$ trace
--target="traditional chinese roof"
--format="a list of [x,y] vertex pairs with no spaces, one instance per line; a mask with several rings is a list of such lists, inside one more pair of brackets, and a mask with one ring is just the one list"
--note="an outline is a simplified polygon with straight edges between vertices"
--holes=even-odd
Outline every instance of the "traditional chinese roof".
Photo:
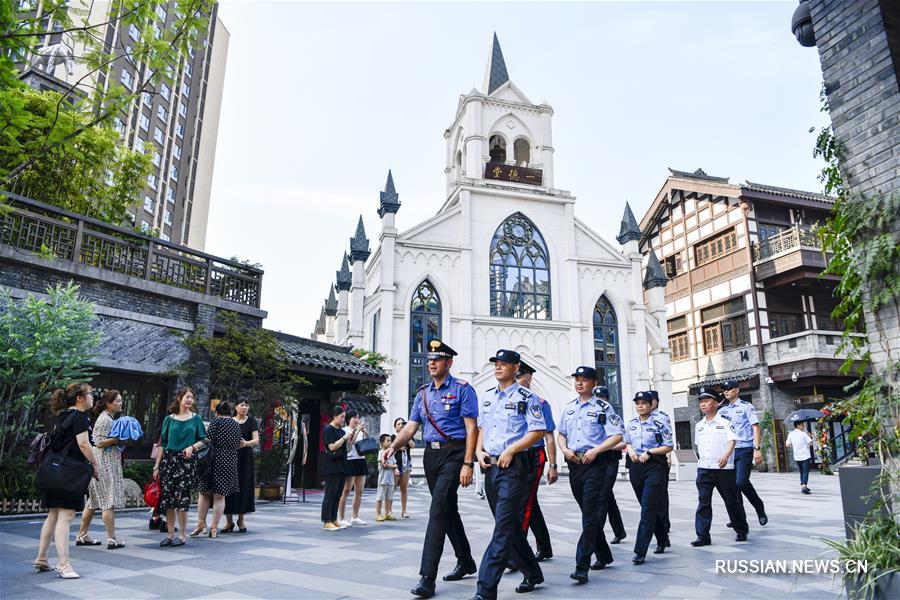
[[681,171],[669,168],[671,175],[677,177],[702,180],[707,181],[711,181],[723,183],[728,183],[730,177],[720,177],[708,175],[702,168],[699,168],[693,172]]
[[641,237],[641,232],[629,203],[627,201],[620,227],[620,231],[616,239],[620,244],[624,244],[629,241],[639,241]]
[[[700,389],[711,388],[716,388],[729,380],[737,382],[749,381],[759,376],[757,372],[746,372],[746,373],[730,375],[718,375],[713,378],[706,379],[701,381],[689,384],[689,389],[693,392],[700,393]],[[749,389],[753,389],[754,386],[751,384]],[[756,383],[758,387],[758,380]]]
[[650,248],[648,263],[643,282],[643,287],[647,290],[658,287],[665,287],[668,281],[668,278],[663,270],[654,250]]
[[336,271],[336,287],[338,291],[349,291],[352,283],[352,276],[350,271],[347,253],[345,251],[341,264],[340,270]]
[[366,237],[362,216],[360,216],[355,235],[350,240],[350,259],[353,263],[359,260],[366,261],[371,253],[369,246],[369,241]]
[[492,47],[486,71],[484,85],[484,90],[486,94],[490,94],[510,80],[507,70],[502,52],[496,32],[494,31]]
[[386,412],[380,400],[371,396],[357,395],[345,395],[339,399],[339,403],[343,404],[347,410],[351,409],[356,410],[361,416],[372,416],[384,414]]
[[379,216],[383,218],[385,213],[397,213],[400,207],[399,196],[395,189],[391,170],[389,170],[384,191],[380,192],[380,205],[378,211]]
[[806,200],[821,203],[823,208],[830,207],[834,204],[835,199],[824,194],[774,186],[747,181],[741,185],[741,190],[742,194],[750,194],[753,192],[776,196]]
[[382,383],[386,380],[386,375],[382,369],[373,366],[353,356],[350,348],[316,341],[279,332],[273,332],[279,344],[287,355],[287,361],[290,366],[301,375],[307,374],[328,376],[338,378],[372,381]]

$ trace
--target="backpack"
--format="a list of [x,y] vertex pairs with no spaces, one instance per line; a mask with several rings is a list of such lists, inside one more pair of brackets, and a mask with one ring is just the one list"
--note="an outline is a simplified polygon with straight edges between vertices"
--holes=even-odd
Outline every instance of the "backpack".
[[50,432],[43,432],[37,434],[32,441],[29,448],[29,453],[26,460],[27,464],[32,471],[38,471],[51,444],[52,436]]

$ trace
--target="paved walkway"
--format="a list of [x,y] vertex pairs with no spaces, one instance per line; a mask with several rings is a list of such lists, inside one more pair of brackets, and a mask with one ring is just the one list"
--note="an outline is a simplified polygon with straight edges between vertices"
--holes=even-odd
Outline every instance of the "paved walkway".
[[[35,554],[40,520],[0,523],[0,598],[178,599],[183,598],[330,598],[396,599],[409,597],[408,590],[416,583],[429,496],[425,486],[414,486],[410,503],[411,519],[385,523],[373,522],[374,493],[366,493],[362,516],[370,525],[332,533],[319,529],[320,494],[310,494],[308,504],[266,504],[247,519],[249,533],[192,540],[179,549],[158,548],[160,533],[148,531],[146,517],[134,513],[120,516],[117,527],[128,547],[115,551],[71,546],[72,564],[83,577],[78,580],[61,580],[52,573],[32,574],[30,563]],[[804,598],[832,598],[841,591],[828,575],[728,575],[715,573],[715,559],[808,559],[830,557],[819,538],[841,538],[843,530],[837,478],[812,474],[810,484],[812,496],[799,495],[797,474],[753,474],[753,481],[767,505],[770,523],[762,529],[752,521],[749,543],[734,543],[720,499],[714,498],[713,546],[696,549],[691,547],[696,494],[693,482],[671,482],[672,548],[663,556],[648,554],[647,563],[639,568],[630,563],[639,510],[628,481],[618,481],[615,490],[629,536],[622,545],[612,546],[616,562],[604,572],[592,572],[589,584],[577,587],[569,578],[581,519],[566,480],[540,490],[541,503],[550,525],[555,557],[543,564],[546,581],[531,598],[768,598],[789,595]],[[493,522],[487,505],[471,489],[461,490],[461,512],[477,561],[490,538]],[[438,598],[469,599],[476,589],[473,577],[457,583],[438,582]],[[500,598],[524,598],[512,592],[521,576],[510,573],[500,584]],[[454,563],[449,542],[440,573],[449,571]],[[105,538],[99,516],[91,529],[93,536]]]

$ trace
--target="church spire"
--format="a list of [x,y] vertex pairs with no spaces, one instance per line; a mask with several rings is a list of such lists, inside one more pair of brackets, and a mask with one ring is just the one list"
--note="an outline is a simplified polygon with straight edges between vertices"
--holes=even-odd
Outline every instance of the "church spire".
[[648,290],[659,287],[665,287],[668,281],[668,279],[653,249],[651,248],[643,282],[644,289]]
[[354,263],[359,260],[366,261],[371,253],[369,247],[369,241],[366,237],[362,216],[360,216],[355,234],[350,241],[350,260]]
[[616,239],[620,244],[624,244],[630,241],[639,241],[641,237],[641,232],[631,208],[627,201],[620,227],[620,231]]
[[336,272],[336,286],[339,291],[349,291],[352,283],[352,277],[349,266],[347,253],[345,251],[341,264],[340,270]]
[[395,189],[391,170],[389,170],[384,191],[380,192],[380,205],[378,211],[379,216],[383,218],[386,213],[397,213],[400,207],[399,196]]
[[334,316],[337,314],[338,306],[338,302],[335,296],[334,290],[334,286],[330,286],[329,295],[325,302],[324,307],[324,311],[325,315],[330,316]]
[[492,47],[485,75],[484,86],[484,93],[489,95],[504,84],[510,80],[505,63],[496,32],[494,31]]

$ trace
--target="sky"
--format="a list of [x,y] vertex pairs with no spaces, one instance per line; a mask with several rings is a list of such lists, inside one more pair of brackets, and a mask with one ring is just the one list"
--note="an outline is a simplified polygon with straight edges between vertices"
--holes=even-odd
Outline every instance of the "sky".
[[819,192],[821,162],[811,156],[816,136],[808,130],[828,123],[819,106],[821,72],[816,49],[800,47],[790,32],[790,19],[797,2],[679,2],[319,3],[222,0],[219,15],[230,34],[206,247],[209,253],[263,264],[262,307],[269,312],[264,327],[309,337],[361,214],[374,252],[379,234],[378,199],[390,167],[401,202],[396,225],[402,233],[435,214],[445,199],[445,130],[453,119],[460,94],[482,87],[493,31],[497,33],[511,80],[535,103],[546,101],[553,107],[555,187],[576,195],[575,215],[614,244],[626,200],[640,221],[672,168],[730,177],[732,183],[748,181]]

